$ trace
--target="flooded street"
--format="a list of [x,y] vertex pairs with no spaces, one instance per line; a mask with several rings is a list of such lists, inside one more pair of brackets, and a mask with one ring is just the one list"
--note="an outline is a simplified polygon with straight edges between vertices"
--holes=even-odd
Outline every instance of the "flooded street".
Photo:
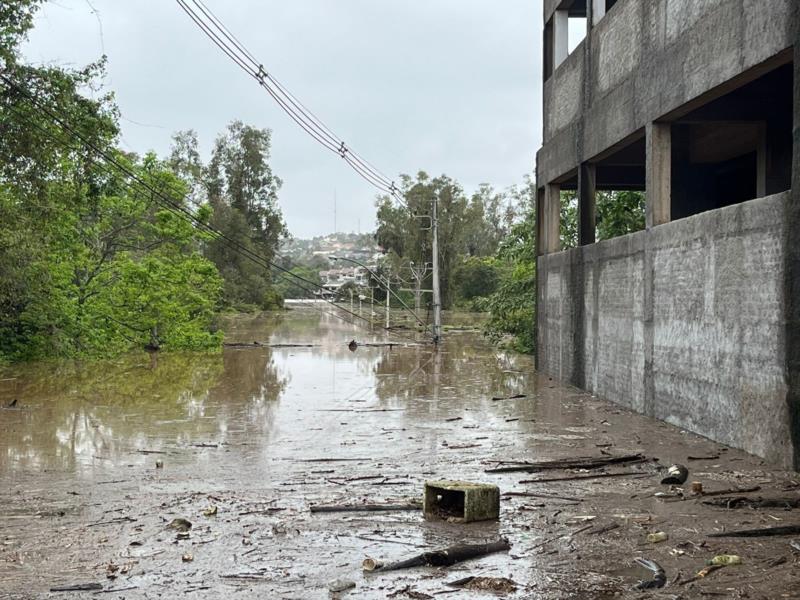
[[[744,497],[798,497],[800,475],[771,469],[749,455],[637,415],[534,374],[532,358],[498,351],[474,331],[448,331],[440,352],[427,345],[385,346],[405,340],[370,333],[306,306],[279,315],[231,320],[227,341],[266,345],[225,349],[221,355],[187,354],[137,355],[103,363],[41,363],[0,369],[0,406],[17,405],[0,411],[0,598],[329,598],[329,583],[343,578],[356,583],[342,598],[497,598],[496,593],[450,587],[446,584],[470,576],[503,577],[516,582],[509,598],[587,598],[642,597],[632,586],[653,576],[633,562],[638,556],[654,560],[666,571],[667,586],[645,593],[657,598],[800,598],[799,553],[789,545],[794,537],[708,538],[708,534],[737,529],[800,524],[800,510],[717,507],[689,494],[690,481],[701,482],[705,491],[757,488]],[[313,504],[406,503],[421,497],[424,480],[457,479],[497,484],[501,491],[537,494],[502,496],[499,522],[460,524],[424,521],[421,511],[311,513]],[[442,568],[427,567],[371,574],[360,571],[366,556],[388,561],[455,544],[493,541],[507,536],[512,550]],[[538,472],[485,473],[504,462],[638,454],[648,460],[596,470],[562,469]],[[660,481],[671,463],[682,463],[690,469],[684,497]],[[739,554],[744,564],[725,567],[687,584],[715,554]],[[50,592],[52,587],[99,582],[103,590]],[[620,476],[523,484],[534,479],[581,477],[600,473]],[[669,534],[665,542],[648,544],[645,536],[658,530]],[[167,527],[176,518],[193,523],[188,533]],[[349,350],[348,341],[378,344]]]

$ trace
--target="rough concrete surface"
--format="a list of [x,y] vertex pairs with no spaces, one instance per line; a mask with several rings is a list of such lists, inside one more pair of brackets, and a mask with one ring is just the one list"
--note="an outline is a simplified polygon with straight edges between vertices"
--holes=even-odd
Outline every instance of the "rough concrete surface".
[[[548,184],[622,140],[691,101],[715,90],[742,73],[756,71],[793,46],[798,34],[798,4],[792,0],[648,0],[619,0],[612,10],[589,31],[591,53],[583,53],[580,46],[556,69],[544,88],[544,106],[558,115],[545,118],[544,145],[537,155],[537,181]],[[574,103],[587,107],[568,121],[564,119],[573,112],[558,107]],[[575,84],[575,79],[588,79],[585,86]],[[575,100],[577,94],[587,97]]]
[[[792,195],[787,192],[686,218],[637,233],[539,258],[539,277],[545,300],[539,311],[539,365],[542,370],[620,404],[753,453],[791,468],[794,450],[791,440],[783,324],[787,317],[783,292],[785,255],[784,214]],[[574,322],[578,304],[583,306],[583,322],[580,327]],[[576,330],[582,331],[581,339],[573,339]]]

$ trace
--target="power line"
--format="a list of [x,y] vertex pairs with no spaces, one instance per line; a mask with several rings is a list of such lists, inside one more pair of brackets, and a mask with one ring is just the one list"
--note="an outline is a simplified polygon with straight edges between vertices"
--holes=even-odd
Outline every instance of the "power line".
[[272,97],[288,116],[313,138],[329,151],[337,153],[356,173],[380,191],[389,195],[405,206],[405,201],[395,183],[354,151],[313,113],[309,110],[273,76],[266,70],[263,65],[201,0],[175,0],[180,7],[211,41],[242,70],[259,83]]
[[[276,275],[288,281],[290,277],[312,285],[314,289],[295,283],[303,290],[313,294],[318,285],[262,257],[229,237],[222,232],[198,218],[188,209],[149,184],[128,167],[120,163],[114,156],[99,148],[90,140],[73,128],[5,74],[0,73],[0,78],[8,86],[24,96],[42,113],[51,119],[74,138],[78,139],[84,146],[103,159],[110,166],[125,175],[135,183],[151,193],[152,197],[170,212],[189,221],[202,230],[224,243],[230,248],[258,265],[268,269],[273,268],[283,272]],[[59,139],[37,123],[31,123],[48,137],[71,150],[71,146],[65,140]],[[373,322],[329,300],[322,298],[328,303],[353,317],[373,324]],[[25,115],[17,108],[12,105],[11,109],[23,116]],[[391,331],[387,330],[391,334],[403,337]]]
[[372,185],[411,210],[395,183],[351,149],[320,119],[308,109],[272,75],[265,69],[263,65],[205,4],[202,0],[175,0],[180,7],[211,41],[243,71],[258,82],[270,95],[289,117],[313,138],[329,151],[336,152],[355,172]]

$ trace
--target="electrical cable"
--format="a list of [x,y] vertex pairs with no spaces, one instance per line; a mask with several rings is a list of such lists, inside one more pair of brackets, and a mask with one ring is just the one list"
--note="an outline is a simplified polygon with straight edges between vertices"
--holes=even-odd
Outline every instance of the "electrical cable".
[[327,149],[340,155],[356,173],[379,190],[390,195],[402,204],[407,206],[395,183],[354,151],[313,113],[304,106],[292,93],[267,71],[256,58],[206,5],[200,0],[175,0],[180,7],[211,41],[242,70],[257,81],[272,97],[287,114],[293,120],[307,133]]

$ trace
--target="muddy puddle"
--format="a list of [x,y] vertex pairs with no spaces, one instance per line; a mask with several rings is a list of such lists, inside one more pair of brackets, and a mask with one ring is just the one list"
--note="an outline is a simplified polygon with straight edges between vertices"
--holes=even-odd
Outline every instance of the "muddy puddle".
[[[17,405],[0,411],[0,598],[27,598],[513,598],[799,598],[798,553],[789,543],[800,536],[713,538],[708,534],[759,527],[800,525],[800,510],[784,506],[727,508],[703,503],[718,496],[692,496],[689,483],[700,482],[705,492],[760,488],[727,496],[798,498],[800,475],[772,469],[754,457],[632,413],[535,374],[531,358],[497,351],[461,321],[448,331],[441,351],[368,331],[307,307],[276,316],[234,319],[227,329],[227,341],[259,346],[226,348],[221,355],[190,354],[136,355],[108,362],[27,364],[0,370],[0,406]],[[464,524],[424,521],[420,510],[317,513],[310,506],[369,503],[409,504],[422,496],[424,480],[457,479],[498,484],[502,495],[500,521]],[[512,549],[452,565],[363,574],[362,561],[368,557],[388,562],[456,544],[490,542],[507,537]],[[644,460],[590,469],[565,468],[540,471],[486,473],[514,462],[640,454]],[[666,574],[666,586],[644,592],[632,588],[653,574],[633,561],[638,557],[656,561]],[[663,469],[674,462],[688,466],[690,479],[682,486],[660,485]],[[448,586],[469,576],[507,579],[499,591]],[[691,581],[712,556],[738,554],[743,561]],[[52,588],[89,584],[98,589],[52,592]],[[335,594],[328,589],[335,580],[356,586]],[[661,530],[668,540],[649,544],[646,536]],[[350,339],[377,345],[348,349]]]

